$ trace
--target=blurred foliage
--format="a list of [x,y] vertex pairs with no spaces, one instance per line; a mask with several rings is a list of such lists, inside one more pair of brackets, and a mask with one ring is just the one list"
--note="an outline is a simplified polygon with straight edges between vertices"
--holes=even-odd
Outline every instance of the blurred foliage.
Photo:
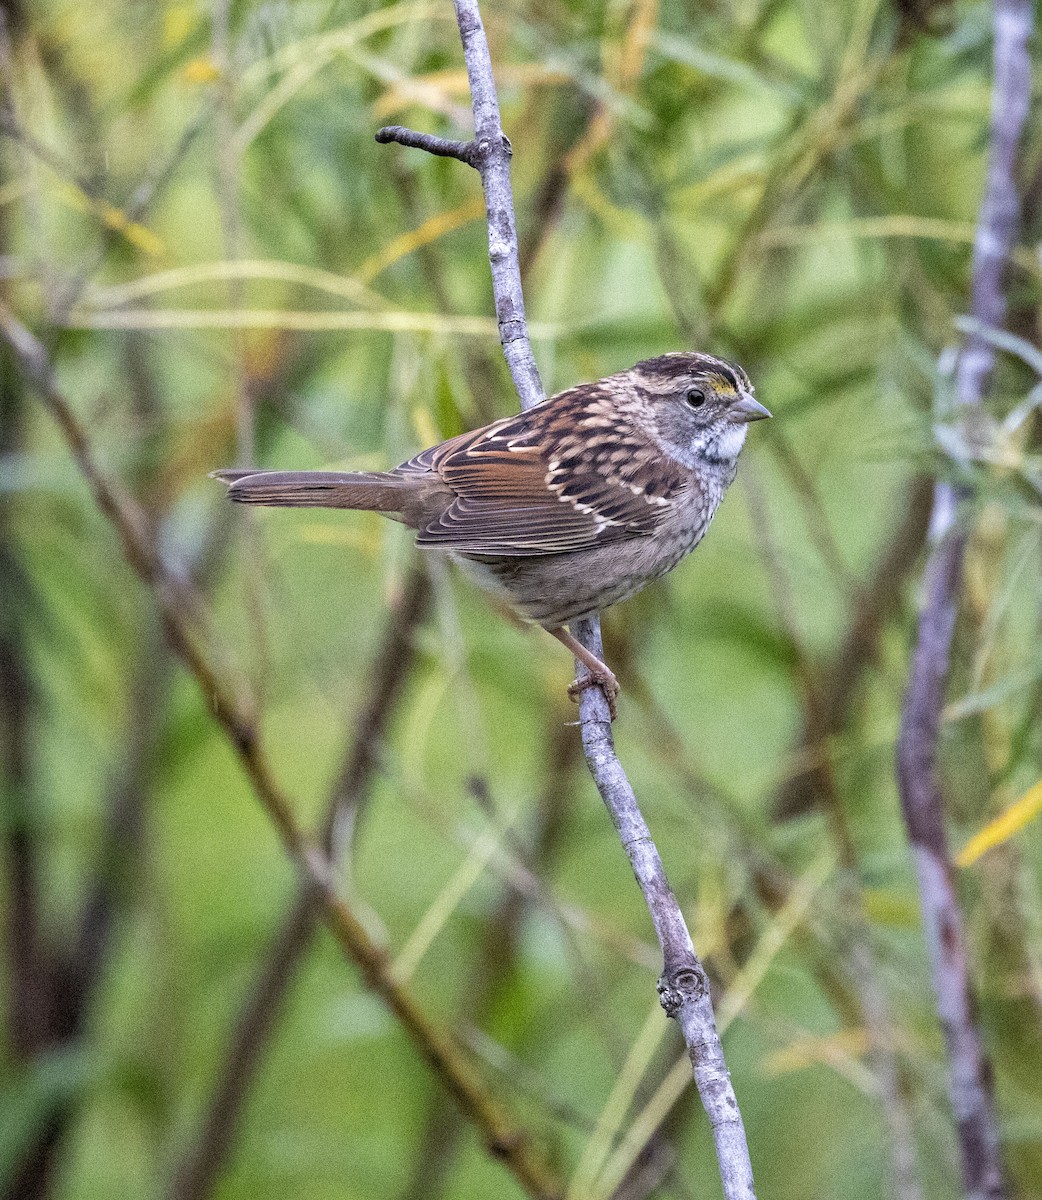
[[[1038,400],[1042,139],[1033,120],[1025,169],[1026,224],[1011,280],[1012,312],[980,446],[953,442],[950,372],[988,146],[990,6],[980,3],[795,0],[516,0],[485,12],[509,136],[534,349],[551,391],[690,344],[740,359],[777,419],[752,431],[737,483],[703,546],[673,577],[606,617],[606,636],[625,689],[615,736],[729,1020],[725,1043],[763,1197],[870,1199],[893,1195],[887,1103],[913,1139],[926,1197],[954,1196],[957,1176],[945,1068],[892,767],[911,636],[929,476],[971,477],[977,496],[943,749],[955,851],[1042,775]],[[368,514],[230,512],[206,471],[232,463],[253,435],[261,465],[377,467],[517,406],[496,340],[477,176],[459,164],[373,143],[373,131],[389,121],[458,136],[470,101],[451,3],[235,0],[225,40],[203,0],[36,0],[6,6],[16,133],[1,143],[0,248],[5,299],[49,339],[59,375],[108,467],[146,506],[166,556],[194,573],[213,600],[212,627],[262,713],[272,766],[313,826],[365,701],[386,617],[414,558],[403,530]],[[295,893],[292,871],[200,696],[166,649],[151,606],[43,412],[3,358],[0,538],[7,993],[16,994],[27,898],[41,947],[68,972],[91,888],[109,881],[115,920],[93,963],[84,1017],[63,1041],[26,1050],[9,1003],[0,1084],[0,1179],[11,1174],[53,1112],[64,1114],[49,1193],[64,1200],[162,1196],[191,1145],[243,1004]],[[435,1018],[464,1032],[495,1089],[534,1133],[564,1177],[590,1163],[585,1196],[679,1054],[677,1037],[654,1010],[657,961],[646,912],[566,726],[569,665],[559,645],[498,619],[468,584],[437,568],[431,614],[358,823],[342,887],[393,954],[411,946],[411,984]],[[216,1197],[519,1196],[516,1182],[485,1154],[404,1036],[323,934],[303,958],[265,1051]],[[1024,1197],[1042,1187],[1042,903],[1036,821],[959,873],[1012,1181]],[[627,1195],[717,1195],[712,1142],[690,1085]],[[614,1120],[598,1121],[633,1044],[644,1038]],[[878,1051],[892,1058],[902,1106],[887,1100]],[[498,934],[516,903],[517,939]]]

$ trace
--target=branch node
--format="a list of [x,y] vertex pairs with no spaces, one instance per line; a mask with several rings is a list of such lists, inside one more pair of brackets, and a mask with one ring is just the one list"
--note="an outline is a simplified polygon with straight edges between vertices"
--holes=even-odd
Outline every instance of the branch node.
[[657,990],[661,1006],[669,1018],[676,1018],[684,1004],[700,1000],[709,993],[709,982],[704,970],[696,960],[689,960],[678,966],[666,964],[657,984]]

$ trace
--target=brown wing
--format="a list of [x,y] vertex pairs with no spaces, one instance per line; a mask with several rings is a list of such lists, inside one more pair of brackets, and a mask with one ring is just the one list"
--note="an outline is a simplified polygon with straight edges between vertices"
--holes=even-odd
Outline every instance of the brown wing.
[[524,556],[574,551],[652,533],[690,484],[690,475],[681,465],[664,458],[639,432],[621,420],[603,392],[587,387],[567,392],[534,409],[433,447],[398,468],[401,473],[435,472],[456,496],[445,509],[418,530],[417,544],[473,554]]

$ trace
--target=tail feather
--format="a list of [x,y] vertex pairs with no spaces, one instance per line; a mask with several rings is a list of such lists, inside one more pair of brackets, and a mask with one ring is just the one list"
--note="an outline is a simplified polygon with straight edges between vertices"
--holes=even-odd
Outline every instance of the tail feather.
[[212,476],[229,485],[228,498],[234,502],[267,506],[336,508],[401,513],[407,493],[413,489],[409,480],[384,472],[259,471],[246,469],[227,469],[213,472]]

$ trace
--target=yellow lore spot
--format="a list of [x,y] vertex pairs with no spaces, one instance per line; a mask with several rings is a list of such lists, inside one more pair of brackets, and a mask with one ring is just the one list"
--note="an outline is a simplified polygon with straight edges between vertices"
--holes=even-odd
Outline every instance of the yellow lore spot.
[[714,373],[710,375],[709,380],[719,395],[737,395],[736,390],[729,380],[719,374]]

